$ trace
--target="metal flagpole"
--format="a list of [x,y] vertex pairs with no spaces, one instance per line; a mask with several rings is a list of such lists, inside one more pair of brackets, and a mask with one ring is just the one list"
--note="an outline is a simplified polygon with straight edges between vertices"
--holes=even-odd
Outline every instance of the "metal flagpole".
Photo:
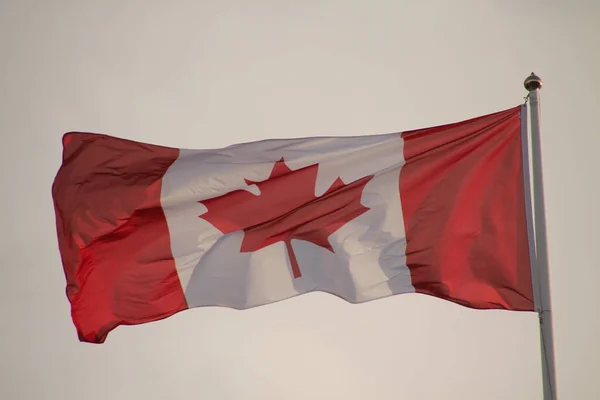
[[[541,79],[533,73],[524,80],[524,86],[529,91],[531,146],[533,193],[533,201],[534,209],[533,216],[529,213],[529,218],[533,217],[534,238],[535,256],[532,260],[533,278],[535,306],[539,319],[541,346],[543,387],[543,400],[556,400],[556,378],[554,352],[549,273],[544,194],[541,153],[539,92],[543,83]],[[523,172],[528,174],[528,167]],[[528,153],[528,148],[523,150]]]

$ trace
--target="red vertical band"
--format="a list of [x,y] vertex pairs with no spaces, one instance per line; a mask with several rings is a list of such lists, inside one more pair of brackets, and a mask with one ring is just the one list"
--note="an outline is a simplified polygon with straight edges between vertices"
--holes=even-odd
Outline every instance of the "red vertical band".
[[484,309],[534,310],[525,211],[520,130],[520,106],[501,112],[454,124],[403,133],[406,164],[402,167],[400,179],[400,193],[407,239],[407,262],[416,291],[449,300],[471,308]]
[[102,343],[110,331],[120,325],[136,324],[165,318],[187,307],[171,252],[168,228],[160,202],[162,176],[178,156],[179,150],[113,138],[109,136],[83,133],[67,133],[63,139],[63,163],[55,179],[52,190],[55,206],[58,240],[67,282],[67,295],[72,307],[72,317],[81,341]]

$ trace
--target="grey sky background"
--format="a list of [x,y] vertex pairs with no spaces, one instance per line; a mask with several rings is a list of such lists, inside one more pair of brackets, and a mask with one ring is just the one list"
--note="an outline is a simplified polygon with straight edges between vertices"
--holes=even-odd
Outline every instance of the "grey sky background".
[[161,322],[115,329],[102,346],[79,343],[71,319],[57,246],[50,186],[61,161],[61,134],[71,130],[98,132],[171,147],[212,148],[243,141],[283,137],[388,133],[449,123],[519,105],[525,95],[521,82],[533,70],[546,81],[541,95],[544,165],[559,393],[563,399],[600,399],[600,344],[598,233],[600,222],[599,158],[600,62],[600,3],[596,1],[366,1],[350,0],[328,1],[48,1],[0,0],[0,163],[2,223],[0,246],[0,398],[5,399],[327,399],[541,399],[541,369],[536,314],[475,310],[420,295],[402,295],[355,306],[318,292],[249,311],[209,308],[189,310]]

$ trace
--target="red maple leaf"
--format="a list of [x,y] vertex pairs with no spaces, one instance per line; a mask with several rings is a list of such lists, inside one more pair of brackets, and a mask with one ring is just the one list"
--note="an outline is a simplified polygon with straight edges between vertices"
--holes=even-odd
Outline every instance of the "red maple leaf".
[[346,185],[339,177],[321,197],[315,197],[314,192],[318,168],[318,163],[293,171],[287,166],[283,159],[275,163],[269,178],[260,182],[254,182],[246,179],[247,185],[256,184],[260,190],[260,195],[255,195],[246,190],[236,190],[221,196],[199,202],[207,206],[207,212],[200,216],[225,234],[244,230],[244,236],[240,252],[252,252],[281,241],[285,244],[291,264],[294,279],[302,276],[291,243],[292,239],[307,241],[333,252],[333,249],[327,238],[348,222],[369,210],[360,203],[363,188],[374,176],[368,176]]

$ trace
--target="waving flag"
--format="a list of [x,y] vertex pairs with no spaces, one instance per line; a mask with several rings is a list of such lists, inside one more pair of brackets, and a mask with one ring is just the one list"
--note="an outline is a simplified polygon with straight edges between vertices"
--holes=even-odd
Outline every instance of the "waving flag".
[[384,135],[266,140],[210,150],[178,149],[136,142],[99,134],[72,132],[63,137],[63,162],[53,185],[58,237],[74,324],[82,341],[101,343],[116,326],[154,321],[192,307],[217,306],[245,309],[271,303],[312,291],[327,291],[354,304],[403,293],[424,293],[476,309],[534,310],[524,199],[520,106],[504,111],[445,126]]

